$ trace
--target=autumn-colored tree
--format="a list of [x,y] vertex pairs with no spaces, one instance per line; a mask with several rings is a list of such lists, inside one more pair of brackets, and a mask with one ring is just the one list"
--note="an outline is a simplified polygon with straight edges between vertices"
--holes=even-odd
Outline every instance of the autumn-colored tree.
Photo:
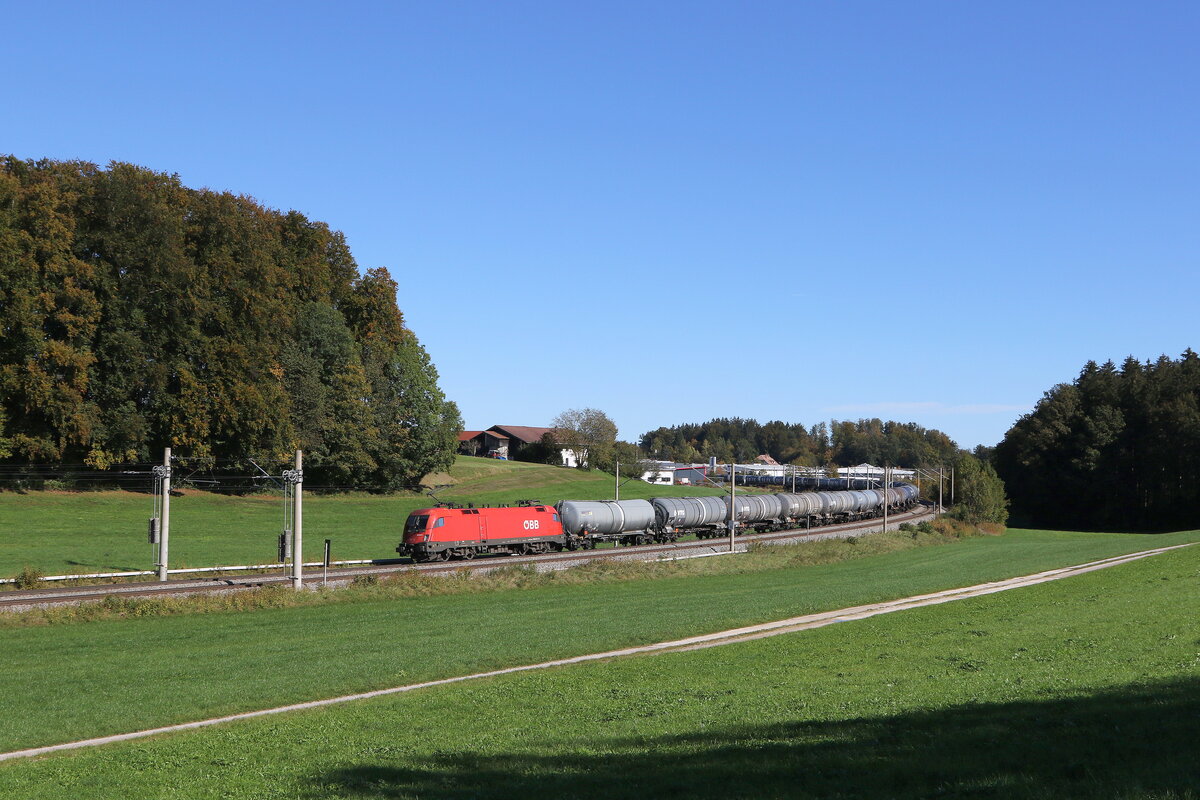
[[95,358],[91,347],[102,313],[95,292],[96,277],[93,265],[76,255],[75,215],[87,170],[79,165],[41,162],[36,165],[8,158],[0,171],[0,286],[0,384],[15,458],[33,461],[56,461],[65,457],[81,457],[90,450],[100,422],[100,409],[89,391]]
[[9,156],[0,162],[0,374],[0,458],[9,463],[88,463],[101,468],[120,462],[153,457],[170,445],[180,457],[248,466],[250,459],[281,457],[297,447],[307,450],[306,469],[320,483],[374,487],[406,486],[432,467],[447,467],[455,449],[458,413],[436,386],[436,372],[396,306],[396,284],[383,268],[360,274],[342,234],[295,211],[280,213],[244,196],[186,188],[175,176],[117,162],[104,169],[82,162],[23,161]]

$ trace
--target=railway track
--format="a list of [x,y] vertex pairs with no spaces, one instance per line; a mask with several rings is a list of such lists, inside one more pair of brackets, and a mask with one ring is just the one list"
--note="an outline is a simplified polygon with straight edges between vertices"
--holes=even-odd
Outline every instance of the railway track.
[[[305,585],[340,585],[367,576],[379,577],[402,572],[415,572],[434,575],[465,571],[482,573],[514,565],[529,565],[541,571],[564,569],[598,559],[654,561],[671,560],[720,555],[730,552],[727,537],[714,539],[563,552],[531,556],[482,556],[472,561],[422,563],[400,563],[395,560],[330,570],[308,569],[304,575]],[[138,582],[50,587],[0,592],[0,612],[14,612],[40,607],[103,601],[107,597],[132,598],[229,592],[290,585],[290,576],[280,573],[172,580],[165,582]],[[882,530],[882,518],[871,519],[814,528],[739,535],[735,541],[735,552],[743,552],[751,543],[780,543],[848,537]],[[889,517],[889,527],[933,517],[930,508],[919,507],[908,512]]]

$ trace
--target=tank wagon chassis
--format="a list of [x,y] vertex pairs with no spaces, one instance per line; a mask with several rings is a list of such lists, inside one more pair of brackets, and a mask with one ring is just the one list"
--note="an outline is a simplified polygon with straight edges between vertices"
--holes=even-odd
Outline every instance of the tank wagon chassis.
[[[704,540],[728,535],[730,498],[712,496],[618,501],[562,501],[555,506],[536,504],[507,507],[419,509],[409,515],[397,553],[421,561],[469,560],[480,554],[530,555],[568,550],[591,550],[601,543],[629,546],[672,543],[687,534]],[[917,487],[899,482],[885,489],[752,495],[736,497],[733,513],[736,533],[805,529],[883,516],[885,505],[890,513],[909,509],[918,501]]]

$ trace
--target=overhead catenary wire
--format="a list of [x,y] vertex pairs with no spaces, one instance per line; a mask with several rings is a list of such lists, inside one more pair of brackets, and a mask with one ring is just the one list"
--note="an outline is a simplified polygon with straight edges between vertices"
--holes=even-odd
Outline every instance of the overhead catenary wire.
[[[100,469],[91,465],[30,463],[20,464],[0,464],[0,488],[38,488],[38,483],[59,482],[64,486],[52,488],[93,490],[107,486],[128,491],[149,491],[145,485],[148,478],[152,478],[157,465],[151,462],[131,462]],[[286,460],[243,458],[201,459],[203,466],[195,465],[196,459],[172,456],[172,464],[177,469],[172,478],[175,490],[192,487],[220,493],[241,494],[283,489],[280,477],[290,464]],[[317,481],[306,482],[306,488],[313,492],[361,492],[375,494],[388,494],[396,492],[412,492],[423,493],[426,487],[419,484],[405,484],[394,486],[349,482],[323,482]],[[247,472],[232,471],[229,466],[246,466]]]

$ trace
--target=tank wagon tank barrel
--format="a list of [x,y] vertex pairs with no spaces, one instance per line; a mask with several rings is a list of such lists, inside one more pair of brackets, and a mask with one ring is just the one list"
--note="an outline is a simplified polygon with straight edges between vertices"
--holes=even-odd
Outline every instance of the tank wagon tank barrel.
[[705,497],[656,498],[651,501],[655,508],[656,522],[656,530],[660,536],[672,541],[680,535],[675,531],[690,531],[719,530],[727,518],[727,504],[721,497]]
[[570,536],[579,538],[591,544],[602,541],[616,541],[623,544],[645,544],[653,538],[652,528],[655,522],[655,509],[650,501],[640,499],[619,501],[562,501],[556,506],[562,521],[564,533]]
[[[864,477],[850,478],[837,478],[802,476],[795,476],[794,485],[798,488],[814,489],[821,491],[843,491],[876,488],[881,481]],[[761,487],[777,486],[790,488],[793,484],[792,476],[766,475],[750,473],[736,473],[736,480],[738,485]]]

